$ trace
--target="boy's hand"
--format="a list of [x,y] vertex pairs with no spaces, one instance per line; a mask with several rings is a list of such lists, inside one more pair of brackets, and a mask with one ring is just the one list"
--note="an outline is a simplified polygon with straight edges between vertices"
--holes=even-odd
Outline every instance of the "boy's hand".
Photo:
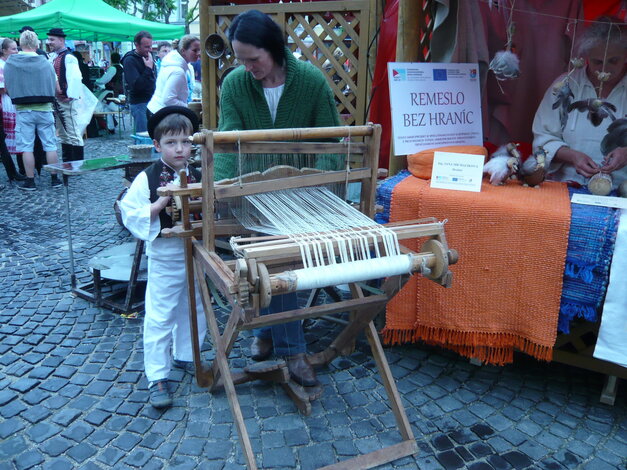
[[166,208],[170,201],[171,197],[169,196],[161,196],[153,203],[152,203],[150,207],[151,219],[155,219],[162,210]]
[[171,198],[170,196],[160,196],[156,202],[158,205],[159,203],[160,210],[161,210],[168,206],[169,202],[170,202]]

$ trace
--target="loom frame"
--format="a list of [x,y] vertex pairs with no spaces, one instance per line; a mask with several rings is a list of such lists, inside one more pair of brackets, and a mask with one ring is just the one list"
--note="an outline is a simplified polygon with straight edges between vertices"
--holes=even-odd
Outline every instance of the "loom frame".
[[[326,470],[372,468],[417,453],[417,445],[373,321],[408,279],[409,275],[389,277],[384,283],[381,294],[366,296],[357,283],[349,283],[352,299],[259,316],[263,294],[260,290],[261,278],[272,279],[272,273],[280,272],[287,263],[294,263],[298,257],[289,254],[286,259],[277,258],[224,261],[216,252],[216,237],[248,232],[232,220],[220,220],[205,216],[201,222],[190,222],[190,198],[202,196],[202,214],[214,214],[216,205],[225,199],[277,189],[277,179],[272,171],[214,183],[213,157],[216,152],[233,153],[235,143],[246,153],[290,152],[328,153],[346,151],[346,144],[334,142],[291,142],[312,139],[356,137],[362,140],[351,145],[352,151],[363,155],[363,162],[356,162],[352,171],[299,172],[280,178],[280,188],[314,186],[333,182],[361,181],[362,187],[359,209],[372,218],[374,214],[378,156],[381,126],[370,124],[366,126],[252,131],[213,132],[206,130],[194,135],[193,142],[202,145],[202,183],[185,185],[186,178],[181,178],[182,186],[170,185],[158,189],[158,194],[177,197],[181,213],[179,225],[162,232],[163,236],[178,236],[184,239],[187,278],[190,289],[190,324],[197,384],[213,391],[219,388],[225,388],[248,469],[258,468],[235,388],[236,384],[260,379],[279,383],[304,415],[311,413],[310,401],[319,397],[322,392],[321,388],[303,388],[291,381],[283,361],[266,361],[237,372],[230,370],[228,357],[240,331],[291,321],[351,311],[347,324],[327,349],[309,356],[314,368],[326,364],[338,356],[352,352],[356,335],[364,331],[390,402],[402,442],[322,468]],[[446,286],[452,279],[447,264],[456,262],[456,253],[447,247],[442,223],[429,219],[419,221],[410,238],[426,237],[428,248],[438,247],[432,252],[415,254],[417,260],[426,270],[424,274],[438,272],[430,278]],[[194,279],[198,280],[208,328],[215,351],[215,358],[208,368],[201,361],[197,330]],[[209,279],[233,309],[221,333],[211,302],[211,293],[205,278]]]

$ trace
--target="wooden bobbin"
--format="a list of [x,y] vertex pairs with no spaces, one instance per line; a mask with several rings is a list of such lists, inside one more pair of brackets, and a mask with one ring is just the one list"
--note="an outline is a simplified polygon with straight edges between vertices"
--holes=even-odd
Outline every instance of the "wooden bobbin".
[[430,252],[435,255],[435,261],[430,268],[430,272],[422,273],[425,277],[431,280],[441,279],[448,270],[449,260],[449,255],[443,244],[437,240],[433,239],[429,239],[421,246],[421,252]]
[[269,272],[265,264],[263,263],[257,263],[258,287],[259,298],[260,308],[267,308],[270,304],[272,297],[272,291]]
[[239,303],[242,307],[247,307],[249,304],[249,300],[250,292],[248,278],[248,266],[244,259],[237,259],[236,262],[235,277],[234,281],[237,286],[238,297],[237,299]]

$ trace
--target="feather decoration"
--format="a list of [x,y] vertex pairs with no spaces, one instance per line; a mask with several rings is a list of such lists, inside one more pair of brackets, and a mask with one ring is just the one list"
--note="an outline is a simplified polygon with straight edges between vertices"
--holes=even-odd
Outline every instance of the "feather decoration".
[[562,129],[565,128],[568,118],[568,109],[574,96],[570,87],[568,77],[563,80],[561,80],[554,85],[552,92],[556,99],[552,106],[552,109],[559,109],[560,123]]
[[[500,147],[494,152],[489,160],[484,166],[483,172],[490,174],[490,183],[494,185],[500,185],[517,172],[520,162],[520,157],[515,144],[511,143]],[[518,157],[512,154],[518,154]]]
[[520,75],[519,59],[518,56],[510,50],[504,50],[502,51],[498,51],[490,63],[489,69],[493,71],[497,80],[506,80],[516,78]]
[[596,98],[590,98],[590,99],[575,101],[568,106],[568,113],[575,109],[581,112],[588,112],[587,117],[595,127],[598,127],[607,116],[613,121],[617,120],[613,113],[617,111],[616,106],[607,101]]
[[615,149],[621,147],[627,147],[627,117],[617,119],[610,124],[607,129],[607,133],[604,137],[601,143],[601,151],[604,156],[607,155]]

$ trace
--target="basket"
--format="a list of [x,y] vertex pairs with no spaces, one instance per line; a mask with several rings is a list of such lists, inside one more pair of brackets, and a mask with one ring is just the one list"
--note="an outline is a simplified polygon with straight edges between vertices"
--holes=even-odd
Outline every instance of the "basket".
[[153,147],[153,145],[143,144],[137,144],[133,145],[128,145],[129,153],[131,158],[143,158],[147,159],[151,158]]

